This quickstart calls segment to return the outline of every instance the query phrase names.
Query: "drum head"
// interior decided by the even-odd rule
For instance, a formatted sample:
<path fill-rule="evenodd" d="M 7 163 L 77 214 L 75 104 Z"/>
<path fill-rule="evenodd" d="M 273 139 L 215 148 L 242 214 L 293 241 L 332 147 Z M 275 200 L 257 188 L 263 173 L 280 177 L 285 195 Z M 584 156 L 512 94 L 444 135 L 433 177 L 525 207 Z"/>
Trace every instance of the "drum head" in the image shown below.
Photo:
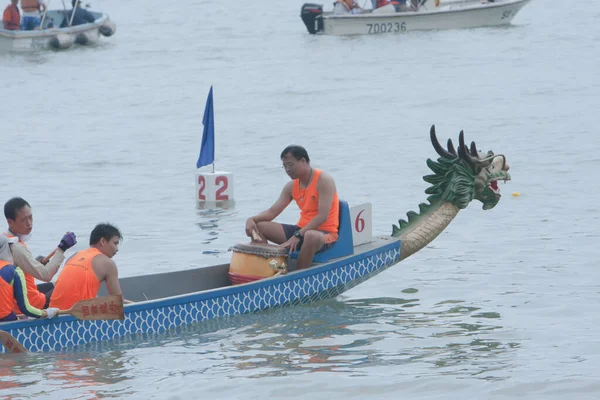
<path fill-rule="evenodd" d="M 267 257 L 289 257 L 286 249 L 277 245 L 265 243 L 251 242 L 252 243 L 243 244 L 239 243 L 231 247 L 230 250 L 241 253 L 250 254 Z"/>

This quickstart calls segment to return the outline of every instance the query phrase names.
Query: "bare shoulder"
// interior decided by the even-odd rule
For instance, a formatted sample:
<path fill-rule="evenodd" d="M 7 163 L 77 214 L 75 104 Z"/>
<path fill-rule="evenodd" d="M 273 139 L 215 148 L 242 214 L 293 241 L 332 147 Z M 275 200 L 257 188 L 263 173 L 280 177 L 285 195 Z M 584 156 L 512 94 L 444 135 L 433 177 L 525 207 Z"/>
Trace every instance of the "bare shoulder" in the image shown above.
<path fill-rule="evenodd" d="M 323 170 L 320 175 L 318 183 L 317 182 L 318 187 L 322 189 L 327 188 L 335 188 L 335 182 L 332 176 Z"/>
<path fill-rule="evenodd" d="M 283 191 L 292 193 L 294 182 L 294 180 L 291 180 L 287 182 L 286 183 L 283 188 Z"/>
<path fill-rule="evenodd" d="M 294 182 L 293 180 L 289 180 L 284 186 L 282 190 L 282 196 L 284 195 L 287 197 L 291 197 L 293 192 L 293 188 Z"/>
<path fill-rule="evenodd" d="M 116 264 L 114 260 L 103 254 L 99 254 L 92 259 L 92 266 L 96 269 L 100 269 L 104 271 L 107 271 L 111 269 L 116 268 Z"/>

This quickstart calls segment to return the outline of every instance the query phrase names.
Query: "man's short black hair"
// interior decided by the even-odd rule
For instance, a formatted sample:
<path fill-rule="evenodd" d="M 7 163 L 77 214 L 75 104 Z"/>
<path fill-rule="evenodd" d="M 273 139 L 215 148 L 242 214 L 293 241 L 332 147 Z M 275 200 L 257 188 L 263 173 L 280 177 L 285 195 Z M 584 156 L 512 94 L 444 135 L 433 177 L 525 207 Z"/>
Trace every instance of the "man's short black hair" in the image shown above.
<path fill-rule="evenodd" d="M 108 241 L 112 239 L 115 235 L 121 240 L 123 239 L 121 233 L 118 228 L 108 223 L 99 223 L 92 231 L 90 237 L 90 245 L 96 244 L 103 238 Z"/>
<path fill-rule="evenodd" d="M 297 160 L 301 160 L 303 158 L 308 162 L 306 163 L 310 163 L 310 160 L 307 152 L 305 148 L 301 146 L 297 145 L 290 145 L 285 148 L 282 152 L 280 156 L 280 159 L 284 159 L 282 158 L 289 153 L 291 153 L 293 157 Z"/>
<path fill-rule="evenodd" d="M 10 219 L 14 221 L 15 220 L 17 211 L 21 209 L 26 206 L 31 207 L 27 201 L 20 197 L 14 197 L 7 201 L 4 206 L 4 213 L 6 220 Z"/>

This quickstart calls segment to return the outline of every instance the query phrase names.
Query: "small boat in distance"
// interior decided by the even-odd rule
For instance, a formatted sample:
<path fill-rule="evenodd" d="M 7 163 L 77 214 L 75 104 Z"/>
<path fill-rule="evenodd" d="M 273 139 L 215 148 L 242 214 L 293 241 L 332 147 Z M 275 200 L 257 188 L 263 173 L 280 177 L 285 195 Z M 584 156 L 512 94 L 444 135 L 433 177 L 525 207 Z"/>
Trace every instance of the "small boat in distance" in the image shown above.
<path fill-rule="evenodd" d="M 406 11 L 397 11 L 392 4 L 373 10 L 363 10 L 359 13 L 339 13 L 334 10 L 324 12 L 322 4 L 306 3 L 301 7 L 301 17 L 309 33 L 314 34 L 341 35 L 377 34 L 398 34 L 418 30 L 457 29 L 508 25 L 519 11 L 523 7 L 531 0 L 500 0 L 490 1 L 470 0 L 446 2 L 433 1 L 428 3 L 427 0 L 415 1 L 414 6 Z"/>
<path fill-rule="evenodd" d="M 116 24 L 110 20 L 109 16 L 104 13 L 89 11 L 96 18 L 94 22 L 73 26 L 69 26 L 69 22 L 70 12 L 63 10 L 48 10 L 42 21 L 43 29 L 39 29 L 27 31 L 21 30 L 8 30 L 0 28 L 0 53 L 33 51 L 50 48 L 59 49 L 66 49 L 70 47 L 75 43 L 82 45 L 91 45 L 98 42 L 100 35 L 108 37 L 113 35 L 116 30 Z"/>

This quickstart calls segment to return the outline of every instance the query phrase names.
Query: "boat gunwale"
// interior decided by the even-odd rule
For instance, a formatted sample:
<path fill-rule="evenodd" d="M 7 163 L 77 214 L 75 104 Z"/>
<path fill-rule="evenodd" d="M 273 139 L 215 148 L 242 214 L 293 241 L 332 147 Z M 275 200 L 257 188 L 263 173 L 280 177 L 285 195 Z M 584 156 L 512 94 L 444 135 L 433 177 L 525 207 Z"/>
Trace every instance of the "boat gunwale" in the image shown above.
<path fill-rule="evenodd" d="M 108 14 L 96 12 L 101 15 L 101 16 L 93 22 L 69 27 L 59 28 L 51 28 L 28 31 L 18 30 L 7 30 L 0 27 L 0 37 L 16 40 L 21 39 L 51 38 L 60 33 L 75 34 L 94 30 L 95 29 L 99 29 L 109 18 Z"/>
<path fill-rule="evenodd" d="M 428 11 L 408 12 L 383 13 L 343 14 L 335 15 L 332 11 L 324 12 L 321 17 L 324 19 L 334 20 L 355 19 L 371 19 L 390 18 L 394 19 L 401 18 L 412 18 L 420 16 L 425 16 L 440 15 L 450 13 L 457 13 L 469 11 L 477 11 L 488 10 L 494 8 L 498 8 L 517 5 L 525 5 L 532 0 L 510 0 L 505 2 L 480 4 L 481 3 L 455 9 L 435 10 Z"/>
<path fill-rule="evenodd" d="M 314 275 L 325 273 L 330 271 L 392 249 L 399 246 L 400 239 L 386 236 L 384 237 L 373 237 L 374 241 L 383 242 L 371 249 L 340 258 L 333 261 L 317 265 L 310 268 L 260 280 L 237 285 L 225 286 L 150 300 L 141 301 L 131 304 L 124 305 L 125 314 L 165 307 L 169 307 L 186 303 L 202 301 L 229 295 L 242 294 L 248 291 L 281 283 L 290 282 Z M 52 319 L 29 319 L 13 321 L 0 322 L 0 330 L 16 330 L 47 325 L 58 325 L 76 320 L 74 316 L 65 315 Z M 215 267 L 227 265 L 227 263 L 199 268 Z M 158 275 L 159 273 L 147 275 Z"/>

